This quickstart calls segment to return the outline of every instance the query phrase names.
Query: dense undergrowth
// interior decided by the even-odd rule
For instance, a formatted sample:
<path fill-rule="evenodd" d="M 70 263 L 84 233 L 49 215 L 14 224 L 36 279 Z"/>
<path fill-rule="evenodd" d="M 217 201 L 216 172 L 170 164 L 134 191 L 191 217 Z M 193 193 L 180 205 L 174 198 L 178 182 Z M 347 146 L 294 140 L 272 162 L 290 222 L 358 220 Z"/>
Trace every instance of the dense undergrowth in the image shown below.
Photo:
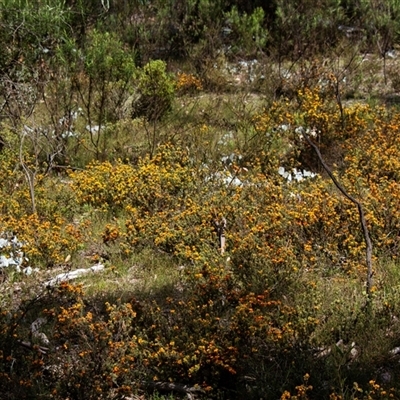
<path fill-rule="evenodd" d="M 204 26 L 215 10 L 208 2 L 178 4 L 175 35 L 166 39 L 162 16 L 167 20 L 170 3 L 147 8 L 139 1 L 134 11 L 122 10 L 122 4 L 102 2 L 102 11 L 80 4 L 80 13 L 63 3 L 38 4 L 37 14 L 31 14 L 32 3 L 2 2 L 1 29 L 14 26 L 14 32 L 0 58 L 2 69 L 0 152 L 0 398 L 101 399 L 161 398 L 163 390 L 167 396 L 220 399 L 387 399 L 400 397 L 399 375 L 400 285 L 398 254 L 400 243 L 400 114 L 395 103 L 398 86 L 397 59 L 388 59 L 386 52 L 396 46 L 394 21 L 373 19 L 368 6 L 364 14 L 342 4 L 325 27 L 327 36 L 335 30 L 337 37 L 321 37 L 312 52 L 307 45 L 307 35 L 322 26 L 318 17 L 312 26 L 301 20 L 304 35 L 294 36 L 291 6 L 278 0 L 273 7 L 248 9 L 241 2 L 230 8 L 222 1 L 215 15 L 221 30 L 227 23 L 236 46 Z M 357 207 L 339 192 L 305 139 L 306 135 L 317 145 L 326 163 L 348 193 L 361 202 L 373 245 L 373 286 L 368 288 L 365 242 Z M 101 263 L 106 269 L 73 282 L 45 284 L 58 273 Z M 332 23 L 357 22 L 360 36 L 341 37 Z M 285 50 L 272 44 L 285 25 L 289 39 Z M 168 57 L 153 59 L 163 42 L 171 46 Z M 384 12 L 395 17 L 397 8 L 391 2 Z M 307 1 L 297 4 L 305 13 Z M 276 31 L 265 29 L 269 20 Z M 48 24 L 57 14 L 58 24 Z M 78 36 L 67 30 L 80 28 Z"/>

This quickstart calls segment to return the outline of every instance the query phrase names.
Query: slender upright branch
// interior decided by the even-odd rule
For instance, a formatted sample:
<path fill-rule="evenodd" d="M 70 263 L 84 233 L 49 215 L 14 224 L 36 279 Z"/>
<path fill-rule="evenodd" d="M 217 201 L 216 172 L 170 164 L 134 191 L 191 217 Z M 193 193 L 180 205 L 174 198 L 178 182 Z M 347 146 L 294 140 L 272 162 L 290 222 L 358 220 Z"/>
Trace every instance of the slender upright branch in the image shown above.
<path fill-rule="evenodd" d="M 369 300 L 371 296 L 371 290 L 373 283 L 372 279 L 373 275 L 372 264 L 372 243 L 370 238 L 369 231 L 367 226 L 363 209 L 362 204 L 356 199 L 348 193 L 335 177 L 325 162 L 322 156 L 318 147 L 311 140 L 305 132 L 304 137 L 308 143 L 313 148 L 317 155 L 320 162 L 327 173 L 335 185 L 344 196 L 357 206 L 359 214 L 359 218 L 361 225 L 364 238 L 366 246 L 366 261 L 367 271 L 366 292 Z"/>
<path fill-rule="evenodd" d="M 19 154 L 20 162 L 25 174 L 29 189 L 30 193 L 31 202 L 32 208 L 32 213 L 35 214 L 36 212 L 35 189 L 34 187 L 35 185 L 35 181 L 34 183 L 35 178 L 34 173 L 30 171 L 24 160 L 23 151 L 23 146 L 26 133 L 22 133 L 20 145 Z"/>

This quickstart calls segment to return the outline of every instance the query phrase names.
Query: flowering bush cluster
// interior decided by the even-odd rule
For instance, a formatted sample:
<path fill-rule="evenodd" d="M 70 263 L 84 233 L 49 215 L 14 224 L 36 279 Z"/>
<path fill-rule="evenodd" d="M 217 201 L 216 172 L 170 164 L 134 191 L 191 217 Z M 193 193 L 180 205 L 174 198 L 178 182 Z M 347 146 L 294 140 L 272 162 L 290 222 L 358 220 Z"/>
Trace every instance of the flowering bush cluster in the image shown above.
<path fill-rule="evenodd" d="M 10 307 L 0 314 L 0 379 L 7 391 L 17 384 L 22 396 L 37 396 L 49 390 L 53 398 L 123 398 L 162 382 L 189 386 L 208 396 L 297 399 L 318 398 L 345 398 L 344 393 L 362 393 L 349 384 L 357 381 L 365 398 L 388 398 L 397 391 L 393 381 L 377 382 L 383 358 L 390 377 L 398 373 L 398 366 L 376 352 L 375 339 L 379 337 L 385 349 L 397 346 L 399 306 L 396 289 L 385 290 L 379 274 L 367 316 L 363 286 L 366 277 L 365 246 L 356 206 L 341 195 L 322 170 L 303 136 L 308 135 L 319 147 L 331 169 L 349 193 L 361 201 L 374 245 L 374 259 L 396 261 L 399 244 L 399 114 L 394 110 L 364 105 L 340 106 L 328 88 L 303 87 L 292 100 L 275 101 L 269 109 L 251 114 L 245 132 L 238 131 L 230 146 L 239 145 L 223 163 L 208 165 L 197 157 L 201 152 L 168 141 L 134 163 L 126 160 L 96 161 L 79 170 L 69 171 L 62 185 L 54 185 L 52 179 L 38 174 L 35 183 L 37 212 L 32 213 L 23 173 L 10 167 L 19 161 L 15 152 L 1 154 L 0 179 L 4 184 L 0 190 L 9 192 L 10 202 L 2 201 L 1 227 L 19 238 L 32 266 L 48 267 L 62 263 L 68 255 L 85 255 L 90 251 L 109 260 L 110 272 L 117 274 L 145 251 L 167 258 L 165 275 L 180 271 L 174 283 L 148 292 L 133 287 L 127 292 L 87 297 L 82 287 L 64 283 L 54 289 L 44 289 L 34 300 L 10 302 L 5 294 L 0 301 Z M 288 180 L 283 171 L 296 168 L 310 171 L 300 180 Z M 49 340 L 44 345 L 32 328 L 37 320 L 44 321 L 40 328 Z"/>
<path fill-rule="evenodd" d="M 116 240 L 127 253 L 149 246 L 171 254 L 186 265 L 184 279 L 188 288 L 189 298 L 168 299 L 166 310 L 155 304 L 146 312 L 148 320 L 144 325 L 162 329 L 153 341 L 143 338 L 150 347 L 146 363 L 155 379 L 170 380 L 174 376 L 185 382 L 203 383 L 207 387 L 221 387 L 240 372 L 248 370 L 250 364 L 259 357 L 267 357 L 278 365 L 285 364 L 288 355 L 306 344 L 311 334 L 321 324 L 319 315 L 298 310 L 289 300 L 303 273 L 314 270 L 326 275 L 347 274 L 354 277 L 364 277 L 365 270 L 363 266 L 364 244 L 360 231 L 357 210 L 335 193 L 330 182 L 319 177 L 297 183 L 286 183 L 277 171 L 268 177 L 258 171 L 256 164 L 240 186 L 215 185 L 212 180 L 203 180 L 185 151 L 169 146 L 161 147 L 153 159 L 145 158 L 135 167 L 121 163 L 96 165 L 85 171 L 72 174 L 72 186 L 77 194 L 80 202 L 102 207 L 117 216 L 123 214 L 126 219 L 125 227 L 107 226 L 102 239 Z M 228 262 L 218 256 L 217 237 L 213 223 L 223 216 L 228 220 L 227 239 Z M 208 359 L 209 350 L 205 343 L 217 346 L 212 359 Z M 389 242 L 383 242 L 380 247 L 390 252 Z M 173 333 L 167 335 L 164 326 L 169 326 Z M 196 339 L 203 344 L 196 350 Z M 154 350 L 155 343 L 164 350 Z M 111 197 L 96 198 L 104 193 Z M 156 359 L 158 368 L 151 370 Z"/>
<path fill-rule="evenodd" d="M 48 267 L 60 264 L 68 254 L 73 254 L 78 248 L 82 240 L 82 231 L 84 224 L 77 224 L 68 219 L 69 208 L 73 208 L 73 201 L 70 197 L 71 193 L 50 180 L 46 180 L 41 174 L 37 176 L 34 189 L 36 194 L 38 212 L 32 213 L 31 204 L 31 198 L 24 174 L 17 168 L 19 160 L 16 153 L 6 148 L 0 155 L 0 198 L 0 223 L 2 236 L 16 238 L 20 244 L 18 251 L 24 253 L 31 267 L 43 266 Z M 27 267 L 25 258 L 21 263 L 20 267 Z"/>
<path fill-rule="evenodd" d="M 177 76 L 176 88 L 178 93 L 181 94 L 188 94 L 193 93 L 199 91 L 203 89 L 203 86 L 200 79 L 191 74 L 183 73 L 178 73 Z"/>

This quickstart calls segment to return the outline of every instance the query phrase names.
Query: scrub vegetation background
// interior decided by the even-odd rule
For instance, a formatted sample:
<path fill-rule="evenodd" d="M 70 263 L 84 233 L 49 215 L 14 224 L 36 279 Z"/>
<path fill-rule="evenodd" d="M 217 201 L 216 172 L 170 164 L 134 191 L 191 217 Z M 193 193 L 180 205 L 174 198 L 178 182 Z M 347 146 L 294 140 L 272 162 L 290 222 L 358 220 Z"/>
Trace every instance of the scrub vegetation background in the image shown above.
<path fill-rule="evenodd" d="M 400 77 L 399 66 L 400 2 L 375 0 L 268 1 L 132 0 L 0 0 L 0 378 L 1 399 L 149 399 L 172 398 L 225 399 L 400 399 L 400 279 L 398 255 L 400 244 Z M 368 288 L 365 242 L 356 206 L 339 192 L 305 138 L 310 138 L 318 147 L 327 165 L 348 193 L 362 204 L 373 246 L 373 285 Z M 103 271 L 54 285 L 46 283 L 59 273 L 103 265 Z M 219 238 L 223 225 L 225 240 L 223 252 Z"/>

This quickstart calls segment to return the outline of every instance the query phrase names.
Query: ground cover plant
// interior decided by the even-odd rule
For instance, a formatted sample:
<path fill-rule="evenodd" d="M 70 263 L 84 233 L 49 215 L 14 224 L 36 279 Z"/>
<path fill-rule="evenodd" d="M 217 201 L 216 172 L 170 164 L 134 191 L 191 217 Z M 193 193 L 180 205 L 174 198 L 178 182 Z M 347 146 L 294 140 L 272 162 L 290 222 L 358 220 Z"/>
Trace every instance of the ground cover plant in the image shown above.
<path fill-rule="evenodd" d="M 329 1 L 321 3 L 276 1 L 271 5 L 218 2 L 90 2 L 23 2 L 11 0 L 0 3 L 0 34 L 6 44 L 1 52 L 0 199 L 0 389 L 1 398 L 96 399 L 194 398 L 203 399 L 399 399 L 399 326 L 400 166 L 400 116 L 397 104 L 398 76 L 396 2 L 360 2 L 360 7 Z M 373 247 L 372 258 L 373 275 L 368 278 L 365 239 L 356 205 L 342 194 L 327 173 L 309 140 L 319 149 L 323 161 L 348 194 L 361 203 Z M 80 268 L 87 273 L 76 280 L 68 280 Z"/>

